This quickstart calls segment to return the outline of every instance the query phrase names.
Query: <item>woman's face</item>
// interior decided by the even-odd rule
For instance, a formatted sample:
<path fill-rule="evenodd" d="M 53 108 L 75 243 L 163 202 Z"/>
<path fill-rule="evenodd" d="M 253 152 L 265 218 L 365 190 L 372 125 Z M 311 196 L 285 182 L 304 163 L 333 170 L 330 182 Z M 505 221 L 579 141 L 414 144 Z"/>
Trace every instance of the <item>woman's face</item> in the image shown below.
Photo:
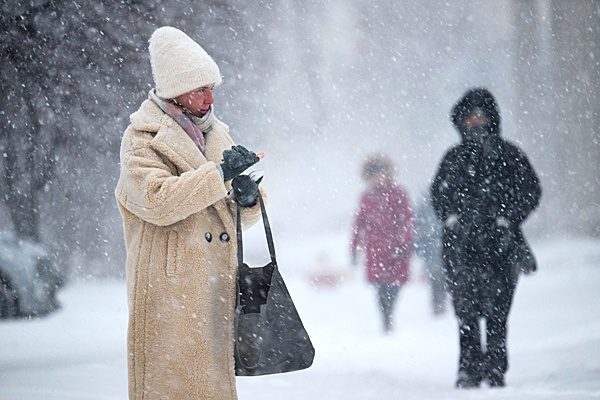
<path fill-rule="evenodd" d="M 378 173 L 373 175 L 369 180 L 369 184 L 372 186 L 384 186 L 389 180 L 389 179 L 388 175 L 384 172 L 380 172 Z"/>
<path fill-rule="evenodd" d="M 470 114 L 465 118 L 464 123 L 467 129 L 477 128 L 486 126 L 489 124 L 489 120 L 487 116 L 483 112 L 476 110 Z"/>
<path fill-rule="evenodd" d="M 197 117 L 201 117 L 207 113 L 214 102 L 213 95 L 214 85 L 209 86 L 205 86 L 190 92 L 186 93 L 175 98 L 176 102 L 183 107 L 193 115 Z"/>

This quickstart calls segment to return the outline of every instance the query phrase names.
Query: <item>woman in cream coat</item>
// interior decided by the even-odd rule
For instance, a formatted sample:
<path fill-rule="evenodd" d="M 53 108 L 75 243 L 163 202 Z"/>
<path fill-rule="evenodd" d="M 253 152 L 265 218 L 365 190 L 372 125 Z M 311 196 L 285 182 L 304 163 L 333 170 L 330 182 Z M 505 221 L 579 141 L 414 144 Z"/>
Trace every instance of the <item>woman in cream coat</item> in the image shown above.
<path fill-rule="evenodd" d="M 234 318 L 236 278 L 235 213 L 237 204 L 229 197 L 231 173 L 222 162 L 224 150 L 231 149 L 233 144 L 226 125 L 214 117 L 212 105 L 212 89 L 222 81 L 217 65 L 202 48 L 184 33 L 174 28 L 158 28 L 150 40 L 150 51 L 155 87 L 138 111 L 130 115 L 131 122 L 123 137 L 121 147 L 121 171 L 116 190 L 118 206 L 123 218 L 127 257 L 127 275 L 129 310 L 128 348 L 129 398 L 138 400 L 165 399 L 236 399 L 234 364 Z M 257 221 L 261 211 L 256 205 L 242 209 L 242 220 L 245 227 Z M 189 104 L 181 103 L 181 99 L 190 99 Z"/>

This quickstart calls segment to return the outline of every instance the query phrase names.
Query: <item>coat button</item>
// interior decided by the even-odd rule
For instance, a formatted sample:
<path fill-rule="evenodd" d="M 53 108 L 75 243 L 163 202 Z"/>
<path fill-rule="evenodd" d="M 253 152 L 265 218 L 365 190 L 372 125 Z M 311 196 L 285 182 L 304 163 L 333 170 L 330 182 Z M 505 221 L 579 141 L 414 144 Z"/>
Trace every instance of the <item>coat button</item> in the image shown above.
<path fill-rule="evenodd" d="M 229 242 L 230 238 L 228 234 L 225 232 L 220 235 L 220 240 L 225 243 L 228 242 Z"/>
<path fill-rule="evenodd" d="M 212 240 L 212 234 L 210 232 L 206 232 L 205 234 L 205 238 L 207 242 L 211 242 Z"/>

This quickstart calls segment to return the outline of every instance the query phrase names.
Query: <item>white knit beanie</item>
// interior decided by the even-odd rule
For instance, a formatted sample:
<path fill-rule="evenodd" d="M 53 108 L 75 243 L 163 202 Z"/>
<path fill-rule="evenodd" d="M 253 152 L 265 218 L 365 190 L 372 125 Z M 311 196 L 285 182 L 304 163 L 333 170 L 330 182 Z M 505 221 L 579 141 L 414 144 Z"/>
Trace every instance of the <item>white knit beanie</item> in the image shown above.
<path fill-rule="evenodd" d="M 221 75 L 218 66 L 202 47 L 182 31 L 172 27 L 166 26 L 157 29 L 152 35 L 149 41 L 149 48 L 151 64 L 157 96 L 167 99 L 173 98 L 201 87 L 214 84 L 219 85 L 222 81 Z"/>

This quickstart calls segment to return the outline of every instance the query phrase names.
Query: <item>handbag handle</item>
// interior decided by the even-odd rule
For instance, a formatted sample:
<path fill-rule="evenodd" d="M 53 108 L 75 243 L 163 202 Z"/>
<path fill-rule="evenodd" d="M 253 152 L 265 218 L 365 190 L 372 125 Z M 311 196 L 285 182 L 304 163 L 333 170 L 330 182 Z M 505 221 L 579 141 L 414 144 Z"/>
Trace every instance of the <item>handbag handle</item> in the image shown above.
<path fill-rule="evenodd" d="M 274 265 L 277 265 L 274 244 L 270 225 L 266 211 L 263 199 L 259 190 L 258 195 L 258 200 L 260 205 L 262 218 L 266 237 L 270 255 L 271 261 Z M 238 261 L 238 267 L 244 266 L 243 257 L 242 228 L 241 225 L 241 206 L 237 203 L 237 213 L 236 230 L 238 254 L 237 253 Z"/>

